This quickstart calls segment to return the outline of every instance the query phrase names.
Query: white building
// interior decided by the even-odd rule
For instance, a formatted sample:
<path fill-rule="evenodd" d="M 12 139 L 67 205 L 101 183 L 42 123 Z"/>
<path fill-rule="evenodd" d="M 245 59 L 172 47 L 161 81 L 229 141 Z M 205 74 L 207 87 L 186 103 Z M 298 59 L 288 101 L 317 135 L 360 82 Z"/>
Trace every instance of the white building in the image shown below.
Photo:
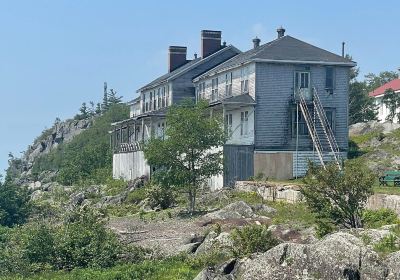
<path fill-rule="evenodd" d="M 389 110 L 385 104 L 384 105 L 383 99 L 385 91 L 390 89 L 394 91 L 396 93 L 400 93 L 400 79 L 396 79 L 383 85 L 379 87 L 373 91 L 369 93 L 369 96 L 375 98 L 375 104 L 377 105 L 378 113 L 378 118 L 380 122 L 385 122 L 388 115 L 389 114 Z M 398 123 L 399 123 L 399 120 L 395 117 L 393 122 Z"/>

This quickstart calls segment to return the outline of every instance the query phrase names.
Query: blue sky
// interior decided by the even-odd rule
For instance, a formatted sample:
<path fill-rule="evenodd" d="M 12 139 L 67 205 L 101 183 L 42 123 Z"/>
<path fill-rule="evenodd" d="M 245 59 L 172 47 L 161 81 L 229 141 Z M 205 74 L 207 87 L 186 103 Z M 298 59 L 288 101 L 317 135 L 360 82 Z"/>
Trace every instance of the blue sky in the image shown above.
<path fill-rule="evenodd" d="M 361 69 L 361 75 L 371 72 L 376 73 L 386 70 L 395 70 L 400 67 L 399 54 L 400 39 L 398 26 L 400 1 L 328 1 L 274 1 L 164 1 L 132 1 L 68 0 L 0 1 L 0 172 L 7 167 L 8 152 L 18 156 L 44 128 L 51 126 L 57 116 L 62 119 L 71 117 L 76 113 L 82 102 L 98 101 L 102 98 L 103 82 L 105 81 L 127 100 L 136 97 L 136 89 L 167 71 L 167 49 L 169 45 L 187 45 L 189 58 L 200 51 L 200 29 L 222 30 L 223 40 L 243 50 L 251 49 L 253 37 L 257 36 L 264 42 L 276 38 L 276 28 L 282 24 L 287 34 L 337 53 L 341 53 L 341 42 L 346 41 L 346 52 L 350 53 Z"/>

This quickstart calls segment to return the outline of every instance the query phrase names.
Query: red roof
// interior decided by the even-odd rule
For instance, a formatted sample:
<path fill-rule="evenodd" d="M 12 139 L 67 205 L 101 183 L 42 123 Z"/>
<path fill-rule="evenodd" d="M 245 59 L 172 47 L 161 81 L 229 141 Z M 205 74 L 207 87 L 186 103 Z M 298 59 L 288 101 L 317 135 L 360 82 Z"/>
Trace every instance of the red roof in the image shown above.
<path fill-rule="evenodd" d="M 369 93 L 369 96 L 373 97 L 378 96 L 384 94 L 384 93 L 387 89 L 391 89 L 395 91 L 400 90 L 400 79 L 395 79 L 379 87 L 373 91 Z"/>

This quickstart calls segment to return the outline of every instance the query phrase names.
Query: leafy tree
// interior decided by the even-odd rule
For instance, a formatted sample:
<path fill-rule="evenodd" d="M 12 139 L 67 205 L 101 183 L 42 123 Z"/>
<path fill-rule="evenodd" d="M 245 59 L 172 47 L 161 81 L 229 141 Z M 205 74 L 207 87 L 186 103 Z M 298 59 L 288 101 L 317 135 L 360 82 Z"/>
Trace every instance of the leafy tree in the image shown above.
<path fill-rule="evenodd" d="M 391 89 L 387 89 L 384 93 L 383 99 L 383 102 L 388 109 L 389 113 L 386 118 L 387 121 L 393 122 L 396 117 L 400 120 L 400 112 L 397 112 L 398 108 L 400 108 L 400 94 L 396 93 Z"/>
<path fill-rule="evenodd" d="M 359 74 L 359 68 L 354 68 L 354 67 L 350 69 L 349 99 L 349 124 L 352 124 L 360 122 L 365 122 L 373 120 L 377 120 L 377 109 L 373 98 L 370 98 L 366 83 L 364 82 L 356 81 Z M 351 56 L 347 54 L 346 57 L 347 59 L 352 60 Z"/>
<path fill-rule="evenodd" d="M 149 164 L 157 169 L 154 176 L 156 181 L 165 187 L 169 187 L 173 186 L 185 190 L 188 194 L 189 210 L 192 214 L 195 209 L 196 195 L 197 189 L 203 185 L 207 179 L 220 173 L 222 169 L 222 151 L 218 148 L 224 144 L 225 138 L 222 122 L 220 116 L 209 117 L 209 112 L 208 105 L 205 101 L 195 104 L 191 101 L 187 100 L 180 105 L 171 106 L 168 110 L 166 120 L 168 124 L 166 131 L 166 135 L 165 140 L 158 138 L 151 138 L 144 148 L 144 154 Z"/>
<path fill-rule="evenodd" d="M 0 225 L 7 226 L 12 226 L 16 224 L 21 224 L 25 222 L 29 215 L 31 210 L 31 206 L 29 193 L 26 187 L 18 187 L 11 183 L 11 178 L 7 177 L 4 183 L 0 182 Z"/>
<path fill-rule="evenodd" d="M 362 227 L 362 216 L 366 201 L 373 192 L 374 175 L 364 166 L 355 161 L 347 161 L 341 172 L 335 164 L 328 164 L 325 169 L 310 162 L 308 173 L 304 180 L 306 185 L 300 190 L 305 198 L 307 204 L 310 209 L 316 216 L 319 234 L 323 235 L 331 231 L 337 226 L 347 228 L 357 228 Z"/>
<path fill-rule="evenodd" d="M 122 101 L 122 96 L 117 96 L 117 92 L 115 90 L 111 89 L 110 88 L 110 92 L 108 96 L 108 106 L 111 106 L 116 104 L 120 104 Z"/>
<path fill-rule="evenodd" d="M 393 71 L 383 71 L 376 75 L 372 73 L 365 75 L 365 79 L 367 87 L 368 92 L 370 92 L 379 87 L 395 79 L 399 78 L 399 74 L 397 72 Z"/>
<path fill-rule="evenodd" d="M 365 122 L 373 120 L 377 120 L 377 109 L 373 99 L 368 95 L 368 91 L 365 82 L 361 82 L 354 80 L 350 82 L 349 91 L 349 123 L 352 124 L 360 122 Z"/>

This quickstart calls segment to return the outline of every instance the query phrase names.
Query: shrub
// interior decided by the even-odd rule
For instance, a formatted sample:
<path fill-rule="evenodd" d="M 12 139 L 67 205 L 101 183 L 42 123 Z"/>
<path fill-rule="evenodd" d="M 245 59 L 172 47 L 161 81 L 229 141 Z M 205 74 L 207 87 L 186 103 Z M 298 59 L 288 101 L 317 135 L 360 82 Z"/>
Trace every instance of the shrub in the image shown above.
<path fill-rule="evenodd" d="M 149 189 L 147 194 L 149 199 L 149 206 L 152 208 L 159 207 L 162 209 L 166 209 L 172 206 L 175 202 L 174 194 L 172 190 L 170 188 L 166 187 L 162 187 L 157 185 L 152 185 Z"/>
<path fill-rule="evenodd" d="M 393 210 L 389 209 L 381 208 L 383 209 L 375 210 L 364 210 L 362 219 L 363 221 L 364 227 L 369 228 L 378 228 L 383 226 L 384 225 L 395 224 L 399 223 L 399 220 L 396 213 Z"/>
<path fill-rule="evenodd" d="M 80 267 L 109 267 L 115 264 L 118 255 L 121 251 L 121 247 L 116 237 L 116 235 L 105 227 L 105 222 L 102 218 L 101 214 L 93 210 L 89 209 L 87 210 L 78 210 L 70 215 L 68 220 L 58 232 L 56 237 L 58 241 L 55 249 L 57 253 L 57 264 L 58 268 L 69 269 Z"/>
<path fill-rule="evenodd" d="M 339 170 L 334 163 L 327 165 L 325 169 L 310 162 L 308 173 L 305 179 L 305 184 L 300 191 L 304 195 L 306 203 L 309 208 L 316 216 L 317 226 L 323 231 L 328 231 L 337 226 L 347 228 L 353 228 L 362 227 L 362 214 L 367 200 L 373 193 L 372 186 L 374 182 L 374 175 L 362 164 L 352 161 L 347 161 L 344 166 L 343 170 Z"/>
<path fill-rule="evenodd" d="M 376 244 L 375 243 L 374 249 L 378 252 L 385 254 L 391 253 L 399 250 L 400 249 L 397 242 L 397 236 L 393 234 L 390 234 L 381 239 L 381 241 Z"/>
<path fill-rule="evenodd" d="M 3 185 L 0 180 L 0 225 L 7 226 L 12 226 L 16 224 L 21 224 L 25 222 L 29 215 L 31 211 L 31 206 L 29 192 L 27 188 L 23 187 L 18 187 L 6 181 Z"/>
<path fill-rule="evenodd" d="M 128 194 L 127 199 L 127 203 L 131 203 L 136 204 L 140 203 L 142 201 L 147 198 L 148 194 L 148 192 L 147 188 L 143 187 L 134 190 Z"/>
<path fill-rule="evenodd" d="M 260 252 L 264 252 L 279 244 L 279 241 L 273 236 L 271 231 L 269 231 L 265 225 L 251 225 L 236 229 L 232 231 L 231 236 L 233 240 L 233 244 L 232 251 L 235 256 L 246 256 L 255 253 Z"/>

